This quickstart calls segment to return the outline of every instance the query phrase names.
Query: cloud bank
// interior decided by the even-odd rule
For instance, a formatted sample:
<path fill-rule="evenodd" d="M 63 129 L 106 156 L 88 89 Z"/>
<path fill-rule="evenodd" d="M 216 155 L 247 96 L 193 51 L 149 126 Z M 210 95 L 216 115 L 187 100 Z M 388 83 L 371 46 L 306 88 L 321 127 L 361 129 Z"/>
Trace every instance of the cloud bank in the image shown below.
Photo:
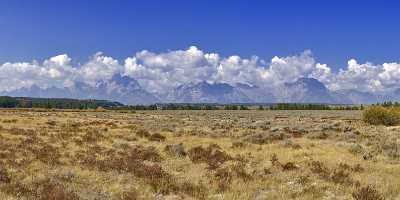
<path fill-rule="evenodd" d="M 21 88 L 36 85 L 42 88 L 57 87 L 61 88 L 73 86 L 76 82 L 84 82 L 95 86 L 99 81 L 111 79 L 114 74 L 122 74 L 136 79 L 144 89 L 156 93 L 164 93 L 182 84 L 203 81 L 234 84 L 243 83 L 267 88 L 272 87 L 288 82 L 293 82 L 299 78 L 308 77 L 317 79 L 323 83 L 331 90 L 353 89 L 375 93 L 385 92 L 400 88 L 400 63 L 391 63 L 375 64 L 367 62 L 362 64 L 353 59 L 349 60 L 347 66 L 343 67 L 335 74 L 327 64 L 317 62 L 313 56 L 311 51 L 307 50 L 299 54 L 285 57 L 274 57 L 268 61 L 263 60 L 256 56 L 248 58 L 243 58 L 238 55 L 223 57 L 216 53 L 207 53 L 193 46 L 185 50 L 178 50 L 159 53 L 143 50 L 122 61 L 106 56 L 101 53 L 95 53 L 85 64 L 73 65 L 72 60 L 67 54 L 60 55 L 49 58 L 40 63 L 36 61 L 26 62 L 5 63 L 0 65 L 0 91 L 11 91 Z"/>

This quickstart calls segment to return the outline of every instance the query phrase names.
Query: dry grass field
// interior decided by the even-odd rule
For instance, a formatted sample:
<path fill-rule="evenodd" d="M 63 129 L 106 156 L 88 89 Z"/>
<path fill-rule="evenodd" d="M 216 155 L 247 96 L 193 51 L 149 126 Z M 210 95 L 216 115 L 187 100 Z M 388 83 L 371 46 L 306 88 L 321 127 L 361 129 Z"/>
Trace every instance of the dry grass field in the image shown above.
<path fill-rule="evenodd" d="M 27 110 L 0 110 L 0 199 L 74 200 L 79 199 L 89 200 L 178 199 L 252 199 L 256 200 L 271 199 L 354 199 L 359 200 L 400 199 L 400 127 L 371 126 L 361 121 L 361 111 L 156 111 L 118 112 L 114 111 L 94 112 L 74 112 Z"/>

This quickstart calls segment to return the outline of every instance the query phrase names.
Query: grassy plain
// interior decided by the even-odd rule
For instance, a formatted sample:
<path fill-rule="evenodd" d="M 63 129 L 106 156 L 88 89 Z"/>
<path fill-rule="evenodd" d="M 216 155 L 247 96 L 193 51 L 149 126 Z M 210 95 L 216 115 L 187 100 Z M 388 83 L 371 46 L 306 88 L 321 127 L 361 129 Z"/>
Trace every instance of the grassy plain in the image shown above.
<path fill-rule="evenodd" d="M 358 200 L 387 199 L 400 199 L 400 127 L 371 126 L 361 121 L 361 111 L 260 111 L 256 110 L 240 111 L 150 111 L 124 112 L 110 111 L 96 112 L 27 110 L 0 109 L 0 199 L 37 199 L 50 200 L 85 199 L 92 200 L 121 199 L 125 200 L 138 199 L 230 199 L 354 199 Z"/>

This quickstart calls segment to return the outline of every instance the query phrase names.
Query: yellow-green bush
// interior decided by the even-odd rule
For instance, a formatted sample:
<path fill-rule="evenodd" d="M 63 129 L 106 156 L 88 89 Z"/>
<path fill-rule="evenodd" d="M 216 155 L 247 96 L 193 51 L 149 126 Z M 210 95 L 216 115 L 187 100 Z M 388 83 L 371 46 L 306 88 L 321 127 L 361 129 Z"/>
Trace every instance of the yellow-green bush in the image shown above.
<path fill-rule="evenodd" d="M 383 125 L 390 126 L 395 125 L 400 123 L 400 111 L 399 109 L 391 108 L 385 108 L 381 106 L 371 106 L 364 110 L 363 115 L 363 121 L 373 125 Z"/>

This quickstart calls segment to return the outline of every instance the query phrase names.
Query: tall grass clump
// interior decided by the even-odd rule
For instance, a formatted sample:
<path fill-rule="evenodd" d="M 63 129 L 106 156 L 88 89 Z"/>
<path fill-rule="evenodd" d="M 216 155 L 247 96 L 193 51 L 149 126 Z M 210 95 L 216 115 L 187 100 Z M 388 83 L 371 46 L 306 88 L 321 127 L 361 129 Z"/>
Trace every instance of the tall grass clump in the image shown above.
<path fill-rule="evenodd" d="M 391 126 L 395 125 L 400 124 L 400 110 L 397 108 L 387 108 L 380 106 L 371 106 L 364 110 L 363 115 L 362 117 L 364 122 L 374 125 L 382 125 Z"/>

